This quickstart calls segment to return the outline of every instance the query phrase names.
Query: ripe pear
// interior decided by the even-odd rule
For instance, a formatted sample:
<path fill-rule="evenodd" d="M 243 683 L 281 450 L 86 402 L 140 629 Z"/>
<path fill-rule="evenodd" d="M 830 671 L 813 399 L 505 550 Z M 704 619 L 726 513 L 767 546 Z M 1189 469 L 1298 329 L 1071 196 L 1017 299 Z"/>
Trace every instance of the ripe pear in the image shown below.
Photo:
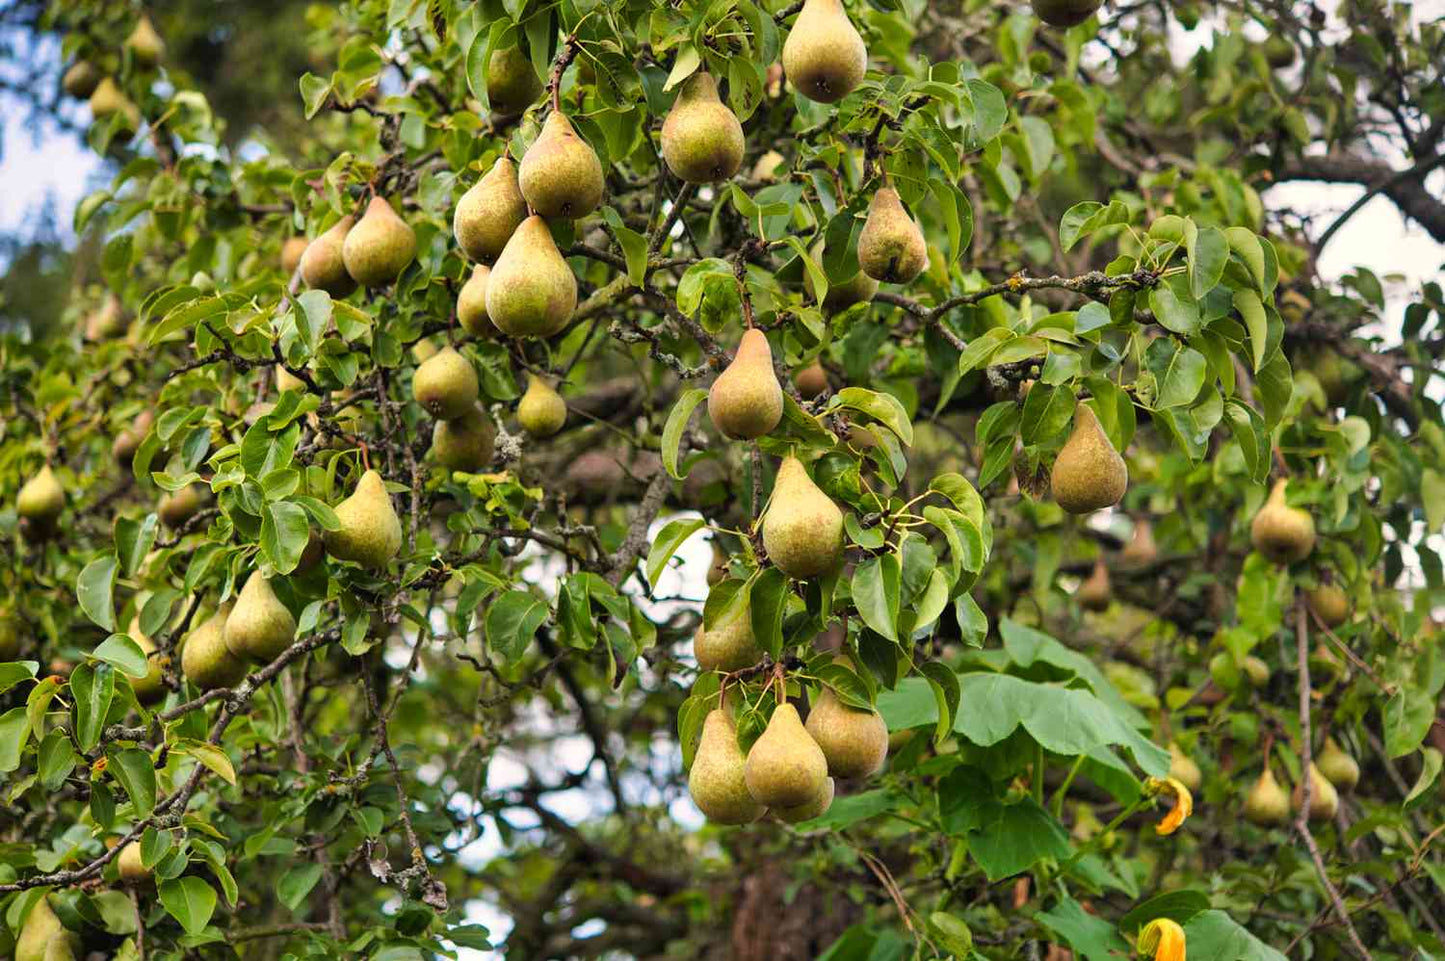
<path fill-rule="evenodd" d="M 1326 583 L 1307 593 L 1308 604 L 1327 627 L 1332 629 L 1342 624 L 1349 618 L 1350 610 L 1349 599 L 1344 590 L 1334 583 Z"/>
<path fill-rule="evenodd" d="M 152 871 L 144 866 L 142 859 L 139 841 L 131 841 L 124 846 L 116 860 L 119 876 L 123 882 L 136 883 L 149 879 L 152 875 Z"/>
<path fill-rule="evenodd" d="M 1182 751 L 1176 743 L 1171 742 L 1169 746 L 1171 761 L 1169 776 L 1177 780 L 1192 792 L 1197 792 L 1202 784 L 1202 773 L 1196 762 Z"/>
<path fill-rule="evenodd" d="M 452 470 L 475 473 L 485 468 L 493 456 L 496 434 L 496 430 L 490 418 L 474 404 L 469 411 L 458 419 L 437 421 L 433 431 L 432 448 L 439 463 Z"/>
<path fill-rule="evenodd" d="M 402 529 L 381 475 L 376 470 L 367 470 L 362 476 L 353 494 L 336 506 L 335 511 L 340 521 L 340 529 L 326 532 L 324 536 L 327 552 L 335 558 L 353 561 L 369 568 L 383 569 L 400 550 L 402 539 Z"/>
<path fill-rule="evenodd" d="M 275 594 L 268 579 L 256 570 L 250 576 L 242 589 L 224 626 L 224 641 L 231 653 L 240 659 L 269 664 L 294 642 L 297 626 L 295 618 Z"/>
<path fill-rule="evenodd" d="M 1335 787 L 1322 773 L 1313 761 L 1309 768 L 1309 776 L 1311 780 L 1311 796 L 1308 814 L 1309 821 L 1328 821 L 1333 819 L 1338 809 L 1339 801 L 1338 793 Z M 1292 807 L 1298 812 L 1303 800 L 1303 779 L 1295 787 L 1292 796 Z"/>
<path fill-rule="evenodd" d="M 414 230 L 397 215 L 389 202 L 384 197 L 374 196 L 369 203 L 365 214 L 346 235 L 342 248 L 342 256 L 346 271 L 356 282 L 366 287 L 380 287 L 394 282 L 415 257 L 416 239 Z"/>
<path fill-rule="evenodd" d="M 694 635 L 694 655 L 701 671 L 708 672 L 714 671 L 731 672 L 755 665 L 762 659 L 763 651 L 757 644 L 751 623 L 750 607 L 744 606 L 736 617 L 714 625 L 710 631 L 704 624 L 699 624 Z"/>
<path fill-rule="evenodd" d="M 283 273 L 289 278 L 296 271 L 309 244 L 304 236 L 292 236 L 283 241 L 280 252 L 280 266 Z"/>
<path fill-rule="evenodd" d="M 847 279 L 838 283 L 830 283 L 821 305 L 825 313 L 833 314 L 842 312 L 855 304 L 871 302 L 879 290 L 879 282 L 866 274 L 860 269 Z M 816 294 L 810 272 L 804 271 L 804 285 L 809 295 L 816 299 Z M 820 242 L 812 248 L 812 256 L 815 262 L 822 263 L 825 246 Z"/>
<path fill-rule="evenodd" d="M 1031 0 L 1035 15 L 1046 24 L 1057 27 L 1066 28 L 1075 26 L 1082 23 L 1095 13 L 1101 5 L 1102 0 Z"/>
<path fill-rule="evenodd" d="M 722 824 L 739 825 L 753 822 L 762 815 L 765 806 L 755 801 L 749 792 L 744 774 L 746 760 L 738 745 L 736 727 L 730 710 L 726 706 L 713 709 L 705 718 L 701 738 L 688 778 L 689 792 L 695 804 L 710 820 Z"/>
<path fill-rule="evenodd" d="M 155 642 L 141 630 L 139 614 L 132 619 L 127 633 L 146 655 L 149 668 L 147 674 L 141 678 L 129 678 L 132 689 L 138 701 L 145 706 L 163 698 L 166 692 L 162 668 L 157 658 L 153 657 L 157 650 Z"/>
<path fill-rule="evenodd" d="M 790 807 L 782 806 L 770 808 L 771 812 L 784 822 L 791 823 L 798 823 L 820 817 L 830 808 L 835 795 L 835 781 L 832 776 L 825 779 L 824 785 L 818 796 L 811 801 L 797 806 Z"/>
<path fill-rule="evenodd" d="M 529 435 L 539 438 L 549 437 L 557 433 L 566 422 L 567 408 L 564 400 L 547 380 L 534 374 L 529 374 L 528 387 L 520 401 L 517 410 L 518 421 Z"/>
<path fill-rule="evenodd" d="M 200 484 L 190 484 L 177 491 L 164 495 L 159 502 L 157 509 L 160 521 L 167 527 L 173 530 L 181 527 L 201 510 L 206 500 L 205 492 L 207 488 Z"/>
<path fill-rule="evenodd" d="M 815 801 L 824 789 L 824 783 L 828 775 L 827 761 L 822 751 L 804 727 L 796 709 L 792 704 L 785 702 L 776 707 L 765 731 L 753 745 L 747 756 L 744 773 L 748 793 L 756 803 L 769 807 L 795 807 Z"/>
<path fill-rule="evenodd" d="M 1131 539 L 1121 552 L 1121 558 L 1131 566 L 1140 567 L 1151 565 L 1157 558 L 1159 552 L 1152 536 L 1152 527 L 1148 519 L 1140 518 L 1135 523 Z"/>
<path fill-rule="evenodd" d="M 1315 760 L 1318 770 L 1338 789 L 1345 792 L 1351 792 L 1359 781 L 1360 771 L 1358 763 L 1331 738 L 1327 738 L 1324 750 Z"/>
<path fill-rule="evenodd" d="M 231 652 L 224 639 L 225 626 L 233 606 L 227 601 L 214 615 L 192 631 L 182 646 L 181 667 L 184 677 L 202 691 L 235 686 L 247 675 L 247 664 Z"/>
<path fill-rule="evenodd" d="M 815 358 L 810 364 L 796 371 L 792 377 L 800 395 L 809 400 L 813 399 L 826 392 L 829 388 L 828 376 L 820 361 Z"/>
<path fill-rule="evenodd" d="M 905 284 L 913 280 L 926 269 L 928 262 L 927 244 L 918 225 L 904 207 L 896 191 L 889 186 L 876 191 L 870 203 L 869 212 L 858 238 L 857 251 L 861 272 L 878 281 Z"/>
<path fill-rule="evenodd" d="M 576 305 L 577 293 L 576 278 L 558 250 L 545 220 L 540 216 L 531 216 L 518 227 L 492 269 L 486 288 L 486 309 L 491 322 L 504 333 L 514 337 L 549 337 L 561 331 L 570 319 Z"/>
<path fill-rule="evenodd" d="M 1270 681 L 1271 669 L 1265 661 L 1255 655 L 1248 655 L 1243 660 L 1241 667 L 1244 679 L 1255 688 L 1262 687 Z"/>
<path fill-rule="evenodd" d="M 731 178 L 740 167 L 745 149 L 744 133 L 737 116 L 719 99 L 716 82 L 709 72 L 700 71 L 685 79 L 662 127 L 660 138 L 662 154 L 668 167 L 675 176 L 688 183 L 700 184 L 720 182 Z"/>
<path fill-rule="evenodd" d="M 499 257 L 513 233 L 527 217 L 527 207 L 519 186 L 516 166 L 508 156 L 497 158 L 490 171 L 478 180 L 459 200 L 453 219 L 453 232 L 459 246 L 474 261 L 490 265 Z"/>
<path fill-rule="evenodd" d="M 493 113 L 500 119 L 510 119 L 520 115 L 539 98 L 543 91 L 543 86 L 529 58 L 516 46 L 492 50 L 487 67 L 486 75 L 487 95 Z"/>
<path fill-rule="evenodd" d="M 275 385 L 278 392 L 297 391 L 305 391 L 307 386 L 305 381 L 294 375 L 282 365 L 278 364 L 274 366 L 275 378 Z"/>
<path fill-rule="evenodd" d="M 1291 804 L 1288 796 L 1278 783 L 1270 770 L 1266 768 L 1248 793 L 1243 806 L 1243 812 L 1246 819 L 1257 825 L 1263 826 L 1280 825 L 1288 821 Z"/>
<path fill-rule="evenodd" d="M 772 431 L 782 418 L 784 404 L 782 390 L 773 367 L 771 350 L 765 334 L 756 327 L 745 331 L 734 359 L 715 380 L 708 394 L 708 410 L 712 422 L 725 436 L 735 439 L 754 439 Z"/>
<path fill-rule="evenodd" d="M 790 454 L 781 462 L 770 502 L 762 526 L 763 545 L 771 562 L 790 577 L 801 579 L 817 576 L 835 569 L 841 559 L 843 540 L 843 514 L 835 503 L 813 483 L 801 461 Z"/>
<path fill-rule="evenodd" d="M 559 111 L 553 110 L 546 119 L 541 134 L 524 155 L 519 168 L 520 189 L 532 211 L 539 217 L 581 219 L 597 209 L 601 202 L 604 188 L 603 173 L 598 155 L 575 131 L 569 120 Z"/>
<path fill-rule="evenodd" d="M 65 506 L 66 494 L 48 463 L 44 464 L 40 471 L 20 488 L 15 504 L 17 514 L 39 527 L 50 528 L 57 521 Z"/>
<path fill-rule="evenodd" d="M 73 961 L 78 940 L 77 936 L 65 928 L 48 903 L 47 896 L 42 896 L 34 905 L 25 919 L 15 943 L 14 952 L 14 961 Z"/>
<path fill-rule="evenodd" d="M 778 168 L 785 162 L 786 158 L 776 150 L 769 150 L 758 158 L 752 170 L 752 179 L 767 183 L 772 183 L 778 181 Z"/>
<path fill-rule="evenodd" d="M 1124 495 L 1128 482 L 1127 466 L 1104 433 L 1092 409 L 1080 401 L 1076 406 L 1073 430 L 1057 457 L 1053 468 L 1051 484 L 1054 499 L 1066 512 L 1082 514 L 1119 503 Z"/>
<path fill-rule="evenodd" d="M 461 417 L 475 407 L 479 394 L 478 378 L 471 362 L 451 346 L 447 346 L 419 366 L 415 372 L 412 385 L 414 399 L 434 417 L 445 420 Z"/>
<path fill-rule="evenodd" d="M 135 62 L 143 67 L 154 67 L 165 52 L 165 44 L 148 16 L 143 15 L 123 44 L 130 51 Z"/>
<path fill-rule="evenodd" d="M 1075 593 L 1075 598 L 1084 609 L 1096 612 L 1106 610 L 1112 599 L 1112 592 L 1108 569 L 1102 558 L 1096 559 L 1096 563 L 1089 577 L 1082 582 Z"/>
<path fill-rule="evenodd" d="M 729 557 L 721 548 L 715 540 L 712 545 L 712 561 L 706 577 L 709 587 L 714 586 L 729 576 Z"/>
<path fill-rule="evenodd" d="M 1315 539 L 1314 523 L 1310 514 L 1304 510 L 1288 506 L 1286 499 L 1287 479 L 1281 479 L 1276 482 L 1267 501 L 1254 518 L 1251 527 L 1251 538 L 1254 548 L 1271 561 L 1280 564 L 1289 564 L 1305 559 L 1312 551 Z"/>
<path fill-rule="evenodd" d="M 477 264 L 459 293 L 457 305 L 457 318 L 463 329 L 473 336 L 488 338 L 494 336 L 498 330 L 491 321 L 487 312 L 486 297 L 491 271 L 486 264 Z"/>
<path fill-rule="evenodd" d="M 118 113 L 124 116 L 127 122 L 127 129 L 133 131 L 138 128 L 140 120 L 139 109 L 110 77 L 103 77 L 89 96 L 89 105 L 93 118 L 98 121 Z"/>
<path fill-rule="evenodd" d="M 102 78 L 101 74 L 95 65 L 88 60 L 80 59 L 71 65 L 66 71 L 62 78 L 62 87 L 67 94 L 77 99 L 86 99 L 92 94 Z"/>
<path fill-rule="evenodd" d="M 842 702 L 830 688 L 824 686 L 808 714 L 806 729 L 822 751 L 827 761 L 828 772 L 832 777 L 848 779 L 868 777 L 880 769 L 887 757 L 889 736 L 886 724 L 878 711 L 856 709 Z"/>
<path fill-rule="evenodd" d="M 299 266 L 303 282 L 310 288 L 324 290 L 334 298 L 343 298 L 356 289 L 356 283 L 346 269 L 343 257 L 344 242 L 355 222 L 353 215 L 346 215 L 309 243 L 301 258 Z"/>
<path fill-rule="evenodd" d="M 781 59 L 787 77 L 800 94 L 816 102 L 833 103 L 843 98 L 862 81 L 867 65 L 867 52 L 863 39 L 849 19 L 841 0 L 807 0 L 793 25 L 782 50 Z"/>

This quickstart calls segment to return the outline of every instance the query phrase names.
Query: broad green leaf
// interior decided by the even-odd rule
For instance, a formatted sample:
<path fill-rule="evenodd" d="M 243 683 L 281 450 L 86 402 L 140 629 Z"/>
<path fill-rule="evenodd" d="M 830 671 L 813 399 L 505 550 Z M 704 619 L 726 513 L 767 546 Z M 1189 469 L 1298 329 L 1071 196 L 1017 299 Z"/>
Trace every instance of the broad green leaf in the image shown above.
<path fill-rule="evenodd" d="M 82 571 L 77 580 L 76 593 L 81 609 L 92 622 L 107 631 L 114 632 L 115 625 L 112 595 L 118 564 L 115 554 L 106 554 L 90 562 Z"/>
<path fill-rule="evenodd" d="M 323 872 L 320 865 L 312 863 L 294 866 L 280 877 L 277 883 L 276 890 L 278 900 L 291 911 L 295 912 L 322 877 Z"/>
<path fill-rule="evenodd" d="M 188 934 L 195 935 L 204 931 L 215 909 L 217 896 L 208 883 L 200 877 L 189 875 L 162 882 L 158 887 L 159 898 L 166 911 L 179 922 Z"/>
<path fill-rule="evenodd" d="M 857 410 L 867 414 L 884 425 L 896 435 L 903 444 L 911 446 L 913 442 L 913 427 L 902 404 L 895 396 L 885 392 L 877 392 L 857 387 L 844 387 L 834 397 L 832 406 Z"/>
<path fill-rule="evenodd" d="M 1146 365 L 1155 378 L 1156 388 L 1154 403 L 1155 409 L 1164 409 L 1189 404 L 1198 396 L 1203 385 L 1208 365 L 1204 355 L 1189 347 L 1181 346 L 1168 337 L 1161 337 L 1152 342 L 1146 352 Z"/>
<path fill-rule="evenodd" d="M 97 664 L 85 663 L 77 666 L 71 675 L 70 682 L 75 720 L 75 736 L 81 750 L 88 752 L 97 747 L 114 695 L 114 667 L 103 661 Z"/>
<path fill-rule="evenodd" d="M 699 517 L 673 519 L 668 522 L 652 541 L 649 551 L 646 566 L 646 574 L 649 584 L 656 585 L 658 578 L 669 560 L 680 546 L 694 533 L 706 525 L 706 521 Z"/>
<path fill-rule="evenodd" d="M 146 654 L 134 640 L 123 634 L 113 634 L 93 650 L 89 657 L 108 663 L 128 676 L 134 678 L 142 678 L 150 671 Z"/>
<path fill-rule="evenodd" d="M 116 778 L 129 796 L 139 818 L 148 817 L 154 808 L 157 794 L 157 783 L 154 769 L 150 756 L 146 751 L 136 748 L 108 752 L 109 765 L 107 771 Z"/>
<path fill-rule="evenodd" d="M 1262 303 L 1256 291 L 1244 289 L 1233 292 L 1233 305 L 1244 320 L 1249 336 L 1252 353 L 1252 370 L 1257 373 L 1264 362 L 1268 343 L 1268 320 Z"/>
<path fill-rule="evenodd" d="M 509 664 L 519 659 L 529 646 L 538 629 L 549 617 L 550 611 L 546 604 L 528 592 L 513 590 L 500 595 L 488 608 L 485 620 L 485 633 L 488 647 Z"/>
<path fill-rule="evenodd" d="M 890 641 L 898 642 L 897 623 L 901 569 L 897 554 L 889 553 L 881 556 L 869 558 L 857 566 L 852 578 L 852 594 L 860 616 L 867 625 Z"/>
<path fill-rule="evenodd" d="M 1064 897 L 1049 911 L 1035 913 L 1034 918 L 1060 936 L 1077 955 L 1087 961 L 1118 961 L 1131 955 L 1130 949 L 1113 924 L 1085 910 L 1072 898 Z"/>
<path fill-rule="evenodd" d="M 661 456 L 663 464 L 669 475 L 676 479 L 681 479 L 686 475 L 679 473 L 678 464 L 680 442 L 695 409 L 708 396 L 708 392 L 700 388 L 695 388 L 686 391 L 680 396 L 670 412 L 662 434 Z"/>

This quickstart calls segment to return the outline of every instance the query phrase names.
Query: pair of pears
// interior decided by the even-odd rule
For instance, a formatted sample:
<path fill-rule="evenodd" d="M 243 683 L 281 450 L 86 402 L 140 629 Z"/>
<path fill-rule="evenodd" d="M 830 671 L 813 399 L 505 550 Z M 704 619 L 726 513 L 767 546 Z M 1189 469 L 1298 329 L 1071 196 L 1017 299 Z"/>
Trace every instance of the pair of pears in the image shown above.
<path fill-rule="evenodd" d="M 413 398 L 437 420 L 433 433 L 432 447 L 439 463 L 452 470 L 478 472 L 486 467 L 494 453 L 496 430 L 491 420 L 479 405 L 479 382 L 472 363 L 453 347 L 448 345 L 422 362 L 413 375 Z"/>
<path fill-rule="evenodd" d="M 372 289 L 393 283 L 416 256 L 416 238 L 414 230 L 400 217 L 384 197 L 373 196 L 359 222 L 351 215 L 344 216 L 309 244 L 298 262 L 302 279 L 308 287 L 327 291 L 334 298 L 346 297 L 359 285 Z"/>
<path fill-rule="evenodd" d="M 270 663 L 294 642 L 297 626 L 294 616 L 276 595 L 268 579 L 258 571 L 252 573 L 234 602 L 227 601 L 209 618 L 190 633 L 181 649 L 181 671 L 189 681 L 202 691 L 235 686 L 247 675 L 249 663 Z"/>

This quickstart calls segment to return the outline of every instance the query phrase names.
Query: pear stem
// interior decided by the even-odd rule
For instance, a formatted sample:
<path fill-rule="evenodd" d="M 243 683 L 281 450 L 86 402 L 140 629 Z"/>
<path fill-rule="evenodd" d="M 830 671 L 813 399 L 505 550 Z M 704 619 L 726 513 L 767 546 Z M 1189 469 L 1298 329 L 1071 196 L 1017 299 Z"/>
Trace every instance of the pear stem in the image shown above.
<path fill-rule="evenodd" d="M 560 86 L 563 73 L 574 58 L 579 47 L 579 43 L 576 33 L 571 33 L 558 53 L 550 74 L 548 84 L 548 90 L 552 111 L 560 113 Z"/>

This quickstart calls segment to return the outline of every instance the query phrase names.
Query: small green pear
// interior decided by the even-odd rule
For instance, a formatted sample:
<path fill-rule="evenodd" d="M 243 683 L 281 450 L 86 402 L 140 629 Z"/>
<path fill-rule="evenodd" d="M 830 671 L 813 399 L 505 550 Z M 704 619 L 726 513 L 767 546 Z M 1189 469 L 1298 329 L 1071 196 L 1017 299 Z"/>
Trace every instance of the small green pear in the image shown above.
<path fill-rule="evenodd" d="M 321 234 L 306 247 L 299 264 L 302 279 L 308 288 L 325 290 L 333 298 L 344 298 L 356 289 L 356 282 L 346 270 L 343 254 L 345 240 L 354 226 L 355 218 L 347 214 Z"/>
<path fill-rule="evenodd" d="M 810 364 L 796 371 L 793 375 L 793 381 L 800 395 L 806 399 L 811 400 L 825 393 L 829 388 L 828 376 L 820 361 L 815 358 Z"/>
<path fill-rule="evenodd" d="M 502 332 L 513 337 L 550 337 L 565 328 L 576 306 L 577 294 L 576 277 L 558 250 L 546 221 L 539 216 L 531 216 L 518 227 L 492 269 L 486 288 L 486 309 L 491 322 Z"/>
<path fill-rule="evenodd" d="M 926 269 L 928 262 L 927 244 L 920 228 L 904 207 L 896 190 L 884 186 L 874 193 L 864 226 L 858 237 L 857 250 L 859 265 L 862 272 L 876 281 L 908 284 Z"/>
<path fill-rule="evenodd" d="M 863 39 L 849 19 L 841 0 L 806 0 L 787 37 L 780 57 L 788 79 L 802 96 L 820 103 L 835 103 L 857 87 L 862 80 L 867 68 L 867 51 Z"/>
<path fill-rule="evenodd" d="M 735 616 L 725 621 L 714 624 L 710 630 L 703 624 L 699 624 L 694 635 L 694 655 L 700 670 L 706 672 L 716 671 L 731 672 L 755 665 L 762 659 L 763 652 L 756 641 L 751 622 L 750 607 L 745 605 Z"/>
<path fill-rule="evenodd" d="M 285 239 L 282 244 L 279 257 L 282 273 L 289 278 L 299 267 L 301 259 L 309 244 L 304 236 L 292 236 Z"/>
<path fill-rule="evenodd" d="M 486 72 L 487 95 L 492 110 L 498 119 L 510 119 L 520 115 L 542 95 L 543 87 L 541 80 L 527 55 L 517 45 L 492 50 Z"/>
<path fill-rule="evenodd" d="M 806 728 L 827 759 L 828 772 L 832 777 L 848 779 L 869 777 L 880 769 L 887 758 L 889 735 L 886 723 L 877 711 L 856 709 L 842 702 L 831 689 L 825 686 L 813 704 L 807 719 Z"/>
<path fill-rule="evenodd" d="M 735 439 L 754 439 L 772 431 L 782 418 L 784 404 L 782 390 L 773 367 L 771 350 L 766 336 L 760 329 L 750 328 L 745 331 L 734 359 L 713 383 L 708 395 L 708 410 L 712 422 L 725 436 Z"/>
<path fill-rule="evenodd" d="M 451 346 L 447 346 L 419 366 L 415 372 L 412 385 L 414 399 L 434 417 L 445 420 L 454 419 L 463 416 L 475 407 L 479 396 L 479 384 L 475 369 L 470 361 Z"/>
<path fill-rule="evenodd" d="M 341 249 L 346 272 L 359 284 L 366 287 L 381 287 L 394 282 L 415 258 L 416 239 L 414 230 L 397 215 L 389 202 L 384 197 L 374 196 L 369 203 L 365 214 L 346 235 Z"/>
<path fill-rule="evenodd" d="M 769 807 L 794 807 L 818 800 L 828 775 L 827 761 L 821 749 L 805 729 L 796 709 L 792 704 L 785 702 L 777 706 L 764 732 L 753 745 L 747 756 L 744 772 L 748 792 L 756 803 Z"/>
<path fill-rule="evenodd" d="M 339 530 L 325 532 L 324 536 L 327 552 L 335 558 L 353 561 L 371 569 L 384 569 L 401 548 L 402 529 L 381 475 L 376 470 L 367 470 L 358 482 L 355 492 L 336 506 L 335 512 L 340 522 Z"/>
<path fill-rule="evenodd" d="M 460 324 L 467 333 L 475 337 L 488 338 L 494 337 L 498 331 L 487 313 L 486 296 L 491 270 L 487 265 L 478 263 L 473 269 L 468 279 L 459 292 L 457 306 L 457 318 Z"/>
<path fill-rule="evenodd" d="M 202 691 L 235 686 L 247 675 L 247 664 L 231 652 L 225 642 L 224 629 L 233 605 L 227 601 L 215 614 L 190 633 L 182 646 L 181 659 L 181 670 L 186 679 Z"/>
<path fill-rule="evenodd" d="M 596 153 L 575 131 L 571 123 L 560 111 L 554 110 L 547 117 L 540 135 L 524 155 L 519 168 L 519 181 L 521 192 L 534 213 L 544 218 L 582 219 L 599 207 L 604 191 L 604 179 L 600 161 Z"/>
<path fill-rule="evenodd" d="M 826 778 L 822 789 L 816 797 L 810 801 L 793 807 L 777 806 L 768 809 L 781 820 L 788 823 L 798 823 L 814 819 L 826 813 L 834 799 L 836 787 L 834 778 L 830 776 Z"/>
<path fill-rule="evenodd" d="M 167 527 L 174 530 L 183 526 L 202 509 L 206 501 L 206 493 L 208 489 L 205 485 L 194 483 L 186 486 L 177 491 L 164 495 L 159 502 L 157 509 L 160 521 Z"/>
<path fill-rule="evenodd" d="M 124 43 L 125 48 L 130 51 L 135 62 L 143 67 L 155 67 L 165 52 L 165 44 L 148 16 L 143 14 Z"/>
<path fill-rule="evenodd" d="M 46 894 L 37 901 L 26 916 L 15 943 L 14 961 L 73 961 L 78 943 L 77 936 L 65 928 L 50 906 Z"/>
<path fill-rule="evenodd" d="M 304 391 L 308 388 L 304 380 L 294 375 L 281 364 L 274 365 L 275 385 L 278 392 L 297 391 Z"/>
<path fill-rule="evenodd" d="M 144 866 L 141 854 L 141 848 L 138 841 L 131 841 L 124 846 L 116 859 L 119 876 L 123 882 L 134 884 L 150 879 L 152 875 L 152 870 Z"/>
<path fill-rule="evenodd" d="M 269 664 L 292 644 L 295 638 L 297 625 L 294 617 L 276 595 L 268 579 L 256 570 L 249 577 L 242 589 L 224 625 L 224 641 L 231 653 L 240 659 Z"/>
<path fill-rule="evenodd" d="M 1348 595 L 1338 585 L 1331 582 L 1322 584 L 1317 588 L 1307 593 L 1307 599 L 1311 608 L 1325 625 L 1332 629 L 1344 623 L 1350 617 L 1350 605 Z"/>
<path fill-rule="evenodd" d="M 1289 797 L 1279 784 L 1270 770 L 1266 768 L 1247 794 L 1243 807 L 1243 813 L 1246 819 L 1259 826 L 1281 825 L 1288 821 L 1291 804 Z"/>
<path fill-rule="evenodd" d="M 110 77 L 103 77 L 89 96 L 89 104 L 92 115 L 96 121 L 105 119 L 120 113 L 126 120 L 125 129 L 133 132 L 140 126 L 140 110 Z"/>
<path fill-rule="evenodd" d="M 698 184 L 714 183 L 730 179 L 740 167 L 745 149 L 744 133 L 737 116 L 719 99 L 716 82 L 707 71 L 700 71 L 685 80 L 662 126 L 660 140 L 663 157 L 671 172 L 684 182 Z"/>
<path fill-rule="evenodd" d="M 1313 761 L 1309 767 L 1308 775 L 1311 782 L 1311 795 L 1307 820 L 1320 822 L 1333 820 L 1338 809 L 1339 803 L 1338 793 L 1335 787 L 1322 773 Z M 1295 787 L 1292 796 L 1292 806 L 1297 812 L 1303 803 L 1303 779 Z"/>
<path fill-rule="evenodd" d="M 1052 494 L 1056 502 L 1068 513 L 1082 514 L 1117 504 L 1127 491 L 1128 477 L 1127 465 L 1109 441 L 1092 409 L 1080 401 L 1076 406 L 1073 430 L 1056 458 L 1051 477 Z"/>
<path fill-rule="evenodd" d="M 1317 769 L 1338 789 L 1347 793 L 1353 790 L 1360 778 L 1360 769 L 1356 760 L 1343 750 L 1333 738 L 1327 738 L 1324 749 L 1316 760 Z"/>
<path fill-rule="evenodd" d="M 791 578 L 806 579 L 834 570 L 841 559 L 843 543 L 843 514 L 835 503 L 813 483 L 801 461 L 789 454 L 779 467 L 773 492 L 762 525 L 762 538 L 769 560 Z"/>
<path fill-rule="evenodd" d="M 44 464 L 38 473 L 23 485 L 18 493 L 15 504 L 17 514 L 41 528 L 52 528 L 64 509 L 66 498 L 65 492 L 48 463 Z"/>
<path fill-rule="evenodd" d="M 517 410 L 518 421 L 528 434 L 537 438 L 545 438 L 556 434 L 564 426 L 567 416 L 566 402 L 545 378 L 530 373 L 528 387 L 520 401 Z"/>
<path fill-rule="evenodd" d="M 62 87 L 67 94 L 77 99 L 86 99 L 92 94 L 102 78 L 102 74 L 92 62 L 80 58 L 68 68 L 62 78 Z"/>
<path fill-rule="evenodd" d="M 453 232 L 459 246 L 473 261 L 489 265 L 495 262 L 517 228 L 527 217 L 527 205 L 519 187 L 517 167 L 508 156 L 497 158 L 490 171 L 478 180 L 459 200 L 453 219 Z"/>
<path fill-rule="evenodd" d="M 137 700 L 143 705 L 149 705 L 163 698 L 166 693 L 163 671 L 160 661 L 154 655 L 158 649 L 156 643 L 141 630 L 139 614 L 131 620 L 127 633 L 147 656 L 148 673 L 142 678 L 128 678 Z"/>
<path fill-rule="evenodd" d="M 1303 560 L 1312 552 L 1315 540 L 1315 527 L 1311 515 L 1302 509 L 1289 507 L 1286 499 L 1287 479 L 1279 479 L 1273 488 L 1267 501 L 1252 521 L 1251 537 L 1254 548 L 1272 562 L 1286 565 Z"/>
<path fill-rule="evenodd" d="M 689 792 L 696 806 L 711 820 L 718 823 L 734 825 L 751 823 L 762 815 L 765 806 L 755 801 L 749 792 L 745 777 L 746 760 L 738 745 L 736 727 L 730 710 L 726 706 L 713 709 L 704 720 L 703 733 L 688 776 Z"/>
<path fill-rule="evenodd" d="M 491 420 L 478 406 L 474 406 L 460 418 L 437 421 L 433 431 L 432 448 L 439 463 L 452 470 L 474 473 L 482 471 L 490 461 L 494 452 L 496 429 Z"/>

